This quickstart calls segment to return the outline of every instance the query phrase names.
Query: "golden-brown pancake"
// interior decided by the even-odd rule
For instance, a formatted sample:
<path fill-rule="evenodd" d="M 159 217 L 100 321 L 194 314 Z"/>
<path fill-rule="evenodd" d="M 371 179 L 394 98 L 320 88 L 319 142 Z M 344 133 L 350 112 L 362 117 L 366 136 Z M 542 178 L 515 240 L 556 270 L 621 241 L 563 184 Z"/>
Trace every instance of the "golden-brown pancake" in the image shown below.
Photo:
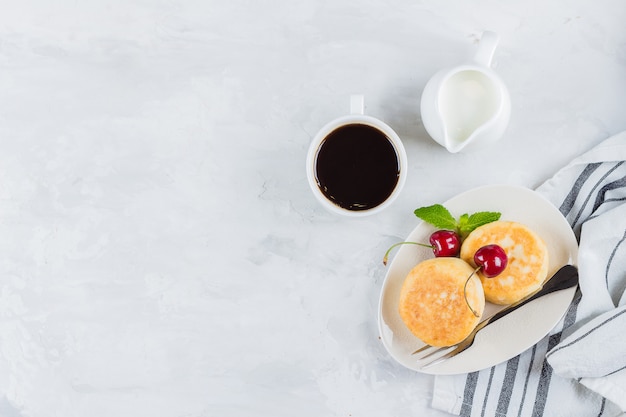
<path fill-rule="evenodd" d="M 466 338 L 479 322 L 479 317 L 475 316 L 468 306 L 464 297 L 464 286 L 467 280 L 471 276 L 467 286 L 467 298 L 470 304 L 480 317 L 483 313 L 485 304 L 484 293 L 479 279 L 475 273 L 472 277 L 473 268 L 463 260 L 456 258 L 445 258 L 441 257 L 422 261 L 410 271 L 405 280 L 401 290 L 399 306 L 399 313 L 404 323 L 413 334 L 427 344 L 434 346 L 448 346 L 456 344 Z"/>
<path fill-rule="evenodd" d="M 545 243 L 536 233 L 526 226 L 516 222 L 506 221 L 496 221 L 482 226 L 471 232 L 464 241 L 461 248 L 460 258 L 474 266 L 473 256 L 479 248 L 488 244 L 496 244 L 502 247 L 508 256 L 508 265 L 501 274 L 493 278 L 487 278 L 479 273 L 483 286 L 486 300 L 495 304 L 510 304 L 523 298 L 538 289 L 546 279 L 549 265 L 548 251 Z"/>

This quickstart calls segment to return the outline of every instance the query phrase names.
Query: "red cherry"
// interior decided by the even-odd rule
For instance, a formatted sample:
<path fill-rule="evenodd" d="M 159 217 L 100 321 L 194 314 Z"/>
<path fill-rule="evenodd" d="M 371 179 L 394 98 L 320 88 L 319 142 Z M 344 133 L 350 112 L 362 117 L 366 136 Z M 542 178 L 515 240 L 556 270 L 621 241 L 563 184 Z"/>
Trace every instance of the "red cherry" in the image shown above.
<path fill-rule="evenodd" d="M 438 230 L 430 235 L 429 241 L 432 246 L 435 257 L 456 257 L 459 253 L 461 244 L 459 236 L 456 232 L 449 230 Z"/>
<path fill-rule="evenodd" d="M 508 258 L 503 248 L 495 244 L 489 244 L 478 249 L 474 255 L 474 261 L 477 266 L 480 267 L 483 275 L 488 278 L 492 278 L 503 272 L 508 263 Z"/>
<path fill-rule="evenodd" d="M 459 236 L 456 232 L 448 230 L 439 230 L 432 233 L 429 239 L 430 245 L 424 243 L 414 242 L 400 242 L 393 245 L 388 249 L 383 258 L 383 264 L 387 265 L 388 256 L 392 249 L 400 245 L 407 244 L 411 244 L 431 248 L 435 257 L 457 257 L 460 251 L 461 242 Z"/>

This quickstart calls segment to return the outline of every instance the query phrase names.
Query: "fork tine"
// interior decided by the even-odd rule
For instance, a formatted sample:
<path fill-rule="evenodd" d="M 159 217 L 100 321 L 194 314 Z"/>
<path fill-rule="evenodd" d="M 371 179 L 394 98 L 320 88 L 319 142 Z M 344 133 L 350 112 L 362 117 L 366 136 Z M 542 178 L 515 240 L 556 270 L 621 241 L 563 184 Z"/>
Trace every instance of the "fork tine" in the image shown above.
<path fill-rule="evenodd" d="M 459 352 L 463 350 L 464 350 L 464 348 L 460 346 L 452 346 L 453 350 L 449 351 L 441 356 L 440 356 L 433 358 L 429 361 L 423 365 L 422 364 L 421 369 L 426 369 L 430 367 L 440 363 L 454 356 Z M 429 355 L 427 356 L 433 356 L 431 355 L 433 354 Z M 426 358 L 422 358 L 422 360 L 424 359 Z"/>
<path fill-rule="evenodd" d="M 434 347 L 430 346 L 431 350 L 424 350 L 425 354 L 422 355 L 416 358 L 418 362 L 419 361 L 422 361 L 426 359 L 435 356 L 437 357 L 433 359 L 436 359 L 441 356 L 441 355 L 446 354 L 452 349 L 456 348 L 456 346 L 442 347 Z"/>
<path fill-rule="evenodd" d="M 433 346 L 427 344 L 425 345 L 411 353 L 411 355 L 415 355 L 416 354 L 424 351 L 428 349 L 433 348 Z"/>

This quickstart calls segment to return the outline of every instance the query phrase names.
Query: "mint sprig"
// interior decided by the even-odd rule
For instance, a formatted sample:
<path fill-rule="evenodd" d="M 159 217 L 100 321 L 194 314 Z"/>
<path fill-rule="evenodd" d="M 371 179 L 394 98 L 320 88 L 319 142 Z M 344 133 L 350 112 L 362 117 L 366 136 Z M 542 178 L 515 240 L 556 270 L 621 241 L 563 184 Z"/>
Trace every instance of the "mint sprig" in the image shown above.
<path fill-rule="evenodd" d="M 430 206 L 420 207 L 413 212 L 417 217 L 430 224 L 440 229 L 451 230 L 456 231 L 463 240 L 470 232 L 483 225 L 500 219 L 502 213 L 483 211 L 470 214 L 466 213 L 462 215 L 457 219 L 441 204 L 435 204 Z"/>
<path fill-rule="evenodd" d="M 502 214 L 498 212 L 476 212 L 471 215 L 463 214 L 459 219 L 458 226 L 458 230 L 462 236 L 465 236 L 475 229 L 483 225 L 499 220 Z"/>
<path fill-rule="evenodd" d="M 457 229 L 457 221 L 451 213 L 441 204 L 436 204 L 430 206 L 422 207 L 415 210 L 414 214 L 419 218 L 426 222 L 431 224 L 440 229 L 453 230 Z"/>

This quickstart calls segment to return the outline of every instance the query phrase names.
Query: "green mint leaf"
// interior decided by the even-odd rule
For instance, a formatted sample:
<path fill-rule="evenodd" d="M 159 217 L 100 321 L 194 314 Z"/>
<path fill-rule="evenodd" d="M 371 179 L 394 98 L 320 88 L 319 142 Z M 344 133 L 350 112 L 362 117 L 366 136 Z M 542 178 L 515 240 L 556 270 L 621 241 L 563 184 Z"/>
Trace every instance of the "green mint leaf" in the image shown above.
<path fill-rule="evenodd" d="M 422 207 L 415 210 L 414 213 L 417 217 L 434 226 L 441 229 L 456 230 L 457 226 L 456 220 L 448 210 L 442 204 L 437 204 L 429 206 Z"/>
<path fill-rule="evenodd" d="M 464 231 L 468 229 L 469 215 L 466 213 L 460 216 L 457 223 L 457 230 L 461 235 L 462 237 L 466 236 L 469 232 L 465 233 Z"/>
<path fill-rule="evenodd" d="M 473 214 L 468 216 L 467 214 L 463 215 L 459 221 L 459 231 L 463 237 L 465 236 L 475 229 L 483 225 L 496 221 L 500 219 L 501 213 L 497 212 L 477 212 Z"/>

